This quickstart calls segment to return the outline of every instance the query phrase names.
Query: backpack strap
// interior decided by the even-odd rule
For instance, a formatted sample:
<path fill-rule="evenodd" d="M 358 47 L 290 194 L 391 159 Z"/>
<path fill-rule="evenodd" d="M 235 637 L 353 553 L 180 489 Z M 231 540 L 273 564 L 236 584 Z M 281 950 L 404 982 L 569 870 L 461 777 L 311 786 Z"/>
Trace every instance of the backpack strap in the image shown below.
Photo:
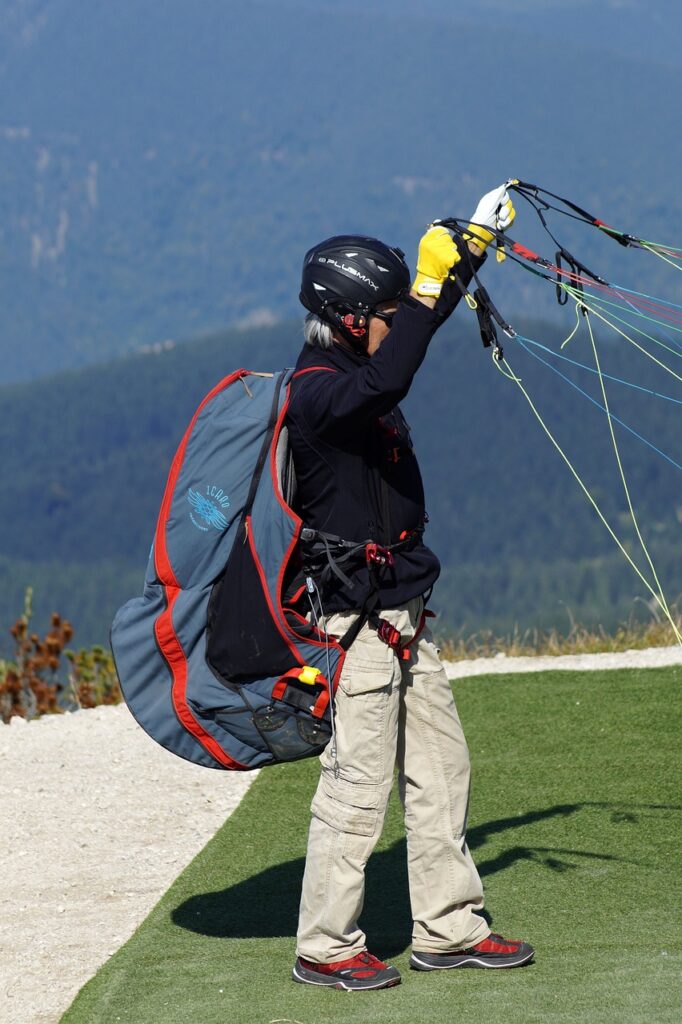
<path fill-rule="evenodd" d="M 253 473 L 249 490 L 241 517 L 242 523 L 246 523 L 246 518 L 250 514 L 260 481 L 263 469 L 269 453 L 277 421 L 279 410 L 280 396 L 283 383 L 288 371 L 284 370 L 279 375 L 274 389 L 269 418 L 263 441 Z"/>
<path fill-rule="evenodd" d="M 292 376 L 292 380 L 306 374 L 317 371 L 336 373 L 340 372 L 337 369 L 325 366 L 312 366 L 296 371 Z"/>

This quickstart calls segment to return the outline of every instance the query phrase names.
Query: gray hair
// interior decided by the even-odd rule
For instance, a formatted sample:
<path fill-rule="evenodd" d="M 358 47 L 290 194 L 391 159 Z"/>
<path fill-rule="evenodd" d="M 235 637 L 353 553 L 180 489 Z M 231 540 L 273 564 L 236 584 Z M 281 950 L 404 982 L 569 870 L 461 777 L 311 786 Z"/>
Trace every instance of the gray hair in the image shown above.
<path fill-rule="evenodd" d="M 332 327 L 323 321 L 317 314 L 310 312 L 305 317 L 303 329 L 306 343 L 311 346 L 318 346 L 323 349 L 331 349 L 334 343 Z"/>

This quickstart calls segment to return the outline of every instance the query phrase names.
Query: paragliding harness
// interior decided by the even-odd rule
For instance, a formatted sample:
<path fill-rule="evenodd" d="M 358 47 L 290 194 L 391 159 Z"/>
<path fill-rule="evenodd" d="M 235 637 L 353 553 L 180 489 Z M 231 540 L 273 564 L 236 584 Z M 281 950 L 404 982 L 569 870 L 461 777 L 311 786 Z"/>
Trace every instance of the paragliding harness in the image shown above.
<path fill-rule="evenodd" d="M 199 405 L 173 459 L 157 523 L 142 595 L 124 604 L 112 624 L 111 642 L 124 698 L 137 721 L 152 738 L 177 755 L 207 767 L 247 770 L 319 754 L 334 733 L 333 698 L 348 648 L 368 620 L 400 657 L 407 657 L 396 629 L 376 614 L 381 576 L 397 552 L 417 544 L 424 527 L 403 535 L 398 543 L 383 547 L 372 540 L 351 541 L 306 527 L 292 508 L 295 482 L 285 421 L 293 370 L 267 375 L 241 369 L 221 380 Z M 321 594 L 333 575 L 349 584 L 348 572 L 365 562 L 371 585 L 357 618 L 341 639 L 325 633 Z"/>

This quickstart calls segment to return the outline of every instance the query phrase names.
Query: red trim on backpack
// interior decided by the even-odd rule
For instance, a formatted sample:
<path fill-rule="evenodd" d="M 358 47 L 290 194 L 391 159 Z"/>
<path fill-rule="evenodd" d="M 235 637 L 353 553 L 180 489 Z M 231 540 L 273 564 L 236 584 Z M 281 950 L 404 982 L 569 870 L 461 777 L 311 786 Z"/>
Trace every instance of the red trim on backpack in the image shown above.
<path fill-rule="evenodd" d="M 319 693 L 311 710 L 312 715 L 317 718 L 322 718 L 329 703 L 330 695 L 330 687 L 328 681 L 324 675 L 318 670 L 318 675 L 315 681 L 315 685 L 323 686 L 323 690 Z M 290 680 L 294 682 L 300 681 L 300 674 L 298 669 L 294 668 L 285 673 L 275 684 L 272 690 L 272 695 L 273 699 L 283 700 Z M 309 694 L 312 698 L 313 693 Z"/>
<path fill-rule="evenodd" d="M 278 614 L 272 602 L 266 575 L 256 550 L 253 537 L 252 518 L 249 514 L 246 519 L 246 526 L 249 546 L 261 583 L 261 587 L 269 608 L 273 621 L 292 654 L 296 662 L 302 666 L 306 664 L 305 660 L 294 644 L 283 625 L 283 621 Z M 298 530 L 293 540 L 290 551 L 298 538 Z M 281 604 L 279 600 L 279 581 L 278 583 L 278 605 L 281 613 Z M 289 558 L 288 553 L 283 562 L 283 566 Z M 280 568 L 280 578 L 283 573 Z"/>
<path fill-rule="evenodd" d="M 187 671 L 187 661 L 181 644 L 174 628 L 172 617 L 173 609 L 180 592 L 180 588 L 170 588 L 164 587 L 167 603 L 166 609 L 157 619 L 154 625 L 154 633 L 161 652 L 169 667 L 172 678 L 172 700 L 175 711 L 181 724 L 204 748 L 219 764 L 226 768 L 234 770 L 248 770 L 246 767 L 226 754 L 216 739 L 202 727 L 191 711 L 186 699 Z"/>
<path fill-rule="evenodd" d="M 199 415 L 206 405 L 218 394 L 236 380 L 249 374 L 246 369 L 240 369 L 221 380 L 204 398 L 198 407 L 179 445 L 172 462 L 157 522 L 154 545 L 155 566 L 160 582 L 166 586 L 178 587 L 179 585 L 169 558 L 166 542 L 166 528 L 176 484 L 181 471 L 188 442 Z"/>
<path fill-rule="evenodd" d="M 172 679 L 171 697 L 175 711 L 181 724 L 213 758 L 225 768 L 240 770 L 249 770 L 225 753 L 213 736 L 207 732 L 193 714 L 186 701 L 187 671 L 187 660 L 173 624 L 172 611 L 181 589 L 170 561 L 166 541 L 166 529 L 176 484 L 181 471 L 188 442 L 198 417 L 206 405 L 218 394 L 237 380 L 248 375 L 249 371 L 241 369 L 224 378 L 207 394 L 198 407 L 179 445 L 172 462 L 157 522 L 154 545 L 154 556 L 156 572 L 164 588 L 166 608 L 154 624 L 154 633 L 161 652 L 169 668 Z"/>
<path fill-rule="evenodd" d="M 293 607 L 301 598 L 306 590 L 306 585 L 302 584 L 287 600 L 286 606 L 284 606 L 288 612 L 291 612 L 303 621 L 307 621 L 304 617 L 297 613 Z"/>
<path fill-rule="evenodd" d="M 288 392 L 276 423 L 270 453 L 270 468 L 272 488 L 279 505 L 295 526 L 294 535 L 282 561 L 278 575 L 276 587 L 277 604 L 282 621 L 285 621 L 281 600 L 284 577 L 289 562 L 298 543 L 300 531 L 303 523 L 299 516 L 287 505 L 281 493 L 279 477 L 277 469 L 276 453 L 280 435 L 289 406 L 289 397 Z"/>
<path fill-rule="evenodd" d="M 319 695 L 312 709 L 312 715 L 316 718 L 323 718 L 325 712 L 329 704 L 330 696 L 329 687 L 327 686 Z"/>
<path fill-rule="evenodd" d="M 281 493 L 276 460 L 276 451 L 279 438 L 289 406 L 289 394 L 286 399 L 280 412 L 275 428 L 270 455 L 270 468 L 273 493 L 282 509 L 295 525 L 295 533 L 282 561 L 278 575 L 276 587 L 277 602 L 282 622 L 296 637 L 304 642 L 317 647 L 326 647 L 328 641 L 299 636 L 291 630 L 287 622 L 281 597 L 284 585 L 284 577 L 290 560 L 299 541 L 300 531 L 303 525 L 302 521 L 284 500 Z M 327 369 L 323 367 L 312 367 L 301 372 L 308 372 L 315 369 Z M 344 651 L 340 661 L 346 656 Z M 332 639 L 331 644 L 337 643 Z"/>

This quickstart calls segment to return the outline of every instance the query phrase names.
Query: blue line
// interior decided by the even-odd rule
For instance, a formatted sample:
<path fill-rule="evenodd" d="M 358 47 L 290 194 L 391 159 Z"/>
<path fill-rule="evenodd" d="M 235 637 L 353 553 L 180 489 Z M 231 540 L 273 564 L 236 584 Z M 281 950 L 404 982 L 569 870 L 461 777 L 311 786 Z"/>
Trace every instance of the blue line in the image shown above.
<path fill-rule="evenodd" d="M 669 348 L 659 339 L 647 333 L 633 323 L 615 315 L 608 307 L 618 308 L 622 312 L 628 312 L 622 304 L 604 299 L 603 297 L 590 295 L 589 299 L 598 311 L 599 309 L 606 323 L 614 330 L 619 331 L 607 318 L 609 316 L 645 337 L 674 354 L 682 357 L 682 342 L 671 337 L 663 331 L 656 332 L 662 335 L 675 346 L 675 350 Z M 637 317 L 682 334 L 682 327 L 674 327 L 662 321 L 656 320 L 646 314 L 637 310 L 635 306 L 626 299 L 622 299 Z M 575 299 L 577 295 L 572 291 L 568 293 Z"/>
<path fill-rule="evenodd" d="M 639 292 L 617 284 L 610 284 L 610 287 L 617 290 L 627 292 L 631 294 L 650 299 L 661 304 L 679 309 L 682 309 L 682 305 L 674 303 L 646 293 Z"/>
<path fill-rule="evenodd" d="M 620 302 L 616 302 L 611 299 L 604 298 L 602 295 L 590 295 L 590 300 L 597 304 L 599 309 L 606 313 L 609 312 L 604 307 L 614 307 L 622 311 L 626 312 L 624 304 L 638 317 L 677 333 L 682 333 L 682 325 L 678 327 L 650 315 L 651 311 L 641 311 L 632 303 L 626 298 L 619 296 Z M 631 324 L 631 326 L 645 336 L 645 332 Z M 674 342 L 679 346 L 679 340 Z M 654 337 L 652 340 L 659 344 Z"/>
<path fill-rule="evenodd" d="M 598 371 L 593 367 L 587 365 L 563 355 L 538 342 L 521 335 L 517 333 L 517 337 L 557 358 L 589 372 L 598 375 Z M 670 396 L 659 393 L 647 388 L 608 374 L 602 373 L 604 378 L 624 385 L 631 388 L 674 403 L 682 406 L 682 399 L 677 399 Z"/>
<path fill-rule="evenodd" d="M 614 285 L 613 288 L 622 291 L 627 291 L 635 295 L 648 298 L 668 306 L 682 309 L 682 306 L 673 303 L 669 303 L 649 295 L 645 293 L 637 292 Z M 682 342 L 672 337 L 665 331 L 659 331 L 658 333 L 662 334 L 665 339 L 670 342 L 678 348 L 682 349 Z M 640 317 L 647 318 L 644 314 L 639 312 L 634 305 L 626 299 L 624 300 L 633 312 Z M 659 320 L 654 320 L 655 323 L 670 330 L 670 326 Z M 634 329 L 637 330 L 634 324 L 630 324 Z M 648 319 L 653 319 L 649 316 Z"/>
<path fill-rule="evenodd" d="M 516 339 L 524 350 L 534 358 L 544 364 L 561 377 L 572 387 L 613 420 L 658 454 L 677 469 L 682 471 L 682 466 L 623 421 L 608 411 L 604 406 L 576 384 L 571 379 L 550 363 L 534 352 L 526 345 L 518 334 Z"/>

